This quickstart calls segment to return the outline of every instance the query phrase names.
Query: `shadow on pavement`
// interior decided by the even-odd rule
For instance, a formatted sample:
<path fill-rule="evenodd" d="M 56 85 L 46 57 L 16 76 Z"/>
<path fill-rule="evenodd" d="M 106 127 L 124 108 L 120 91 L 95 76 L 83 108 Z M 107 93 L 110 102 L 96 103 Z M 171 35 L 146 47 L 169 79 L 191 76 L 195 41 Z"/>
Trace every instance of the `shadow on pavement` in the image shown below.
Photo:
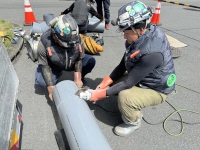
<path fill-rule="evenodd" d="M 118 108 L 117 97 L 118 96 L 110 96 L 112 97 L 108 97 L 102 100 L 97 101 L 95 104 L 92 102 L 87 102 L 88 105 L 91 110 L 94 110 L 94 116 L 100 121 L 106 124 L 114 127 L 115 126 L 123 122 L 121 118 L 121 114 Z M 86 80 L 88 84 L 86 85 L 92 89 L 96 89 L 96 87 L 100 84 L 103 79 L 101 78 L 97 78 L 94 80 L 87 78 L 86 79 Z"/>
<path fill-rule="evenodd" d="M 192 8 L 183 8 L 183 9 L 191 11 L 200 11 L 200 9 Z"/>
<path fill-rule="evenodd" d="M 94 114 L 97 119 L 103 123 L 104 123 L 110 126 L 114 127 L 119 124 L 123 122 L 121 118 L 121 114 L 118 108 L 117 101 L 117 96 L 113 96 L 115 97 L 110 97 L 103 100 L 101 100 L 97 102 L 94 105 L 92 102 L 88 102 L 88 105 L 91 110 L 94 110 Z"/>
<path fill-rule="evenodd" d="M 62 129 L 62 125 L 60 119 L 57 109 L 55 103 L 50 100 L 48 92 L 46 88 L 39 85 L 36 85 L 35 83 L 35 93 L 41 95 L 45 95 L 45 96 L 47 100 L 47 104 L 51 107 L 52 113 L 54 117 L 55 123 L 58 130 Z"/>

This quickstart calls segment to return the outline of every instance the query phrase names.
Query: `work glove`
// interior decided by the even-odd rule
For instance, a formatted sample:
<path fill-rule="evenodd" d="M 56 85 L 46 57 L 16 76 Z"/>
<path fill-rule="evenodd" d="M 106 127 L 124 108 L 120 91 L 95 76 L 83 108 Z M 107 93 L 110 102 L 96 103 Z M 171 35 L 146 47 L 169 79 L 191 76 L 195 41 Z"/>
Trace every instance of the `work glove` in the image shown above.
<path fill-rule="evenodd" d="M 78 95 L 81 99 L 87 100 L 95 102 L 102 99 L 106 97 L 106 89 L 94 90 L 89 89 L 89 90 L 79 92 Z"/>
<path fill-rule="evenodd" d="M 49 92 L 49 97 L 51 101 L 54 101 L 52 93 L 54 88 L 54 86 L 47 86 L 48 94 Z"/>
<path fill-rule="evenodd" d="M 81 88 L 83 85 L 83 83 L 81 79 L 81 72 L 74 72 L 74 81 L 78 88 Z"/>
<path fill-rule="evenodd" d="M 95 88 L 98 89 L 107 89 L 109 86 L 110 85 L 114 82 L 113 81 L 109 76 L 105 76 L 101 83 Z"/>

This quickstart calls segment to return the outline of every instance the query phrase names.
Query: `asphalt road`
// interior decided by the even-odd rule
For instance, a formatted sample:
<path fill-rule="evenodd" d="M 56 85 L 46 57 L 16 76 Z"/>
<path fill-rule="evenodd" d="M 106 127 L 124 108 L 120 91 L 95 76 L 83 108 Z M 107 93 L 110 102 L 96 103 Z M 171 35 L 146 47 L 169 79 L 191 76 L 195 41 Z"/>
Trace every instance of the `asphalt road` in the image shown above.
<path fill-rule="evenodd" d="M 186 109 L 200 112 L 199 104 L 200 94 L 194 91 L 200 92 L 199 84 L 200 86 L 199 75 L 200 69 L 199 65 L 200 51 L 200 9 L 162 2 L 161 7 L 161 27 L 166 34 L 182 42 L 188 46 L 179 48 L 182 54 L 181 57 L 174 59 L 177 78 L 176 86 L 177 94 L 169 95 L 168 100 L 176 109 Z M 51 103 L 49 103 L 48 96 L 46 89 L 40 87 L 34 86 L 34 76 L 37 63 L 34 63 L 28 58 L 26 49 L 23 49 L 20 56 L 14 66 L 20 81 L 18 93 L 18 99 L 22 105 L 23 124 L 22 149 L 37 150 L 56 150 L 58 149 L 54 135 L 55 130 L 62 128 L 55 106 Z M 199 142 L 200 125 L 192 125 L 184 124 L 184 128 L 183 133 L 179 136 L 171 136 L 164 131 L 162 124 L 150 125 L 143 121 L 140 129 L 127 137 L 122 137 L 116 136 L 113 132 L 113 128 L 117 125 L 122 122 L 120 114 L 117 107 L 117 97 L 111 97 L 96 103 L 98 105 L 88 104 L 96 119 L 97 123 L 107 139 L 113 150 L 161 150 L 186 150 L 184 149 L 199 150 L 200 145 Z M 91 88 L 95 88 L 103 77 L 110 74 L 111 70 L 119 63 L 124 52 L 124 41 L 123 36 L 115 32 L 117 28 L 111 26 L 111 30 L 105 30 L 104 35 L 104 52 L 99 56 L 95 56 L 97 62 L 95 67 L 91 73 L 87 75 L 86 80 L 88 81 Z M 72 3 L 72 1 L 44 0 L 35 0 L 30 2 L 37 21 L 39 22 L 43 20 L 43 14 L 50 13 L 57 15 Z M 23 1 L 17 1 L 13 0 L 5 1 L 1 0 L 0 11 L 0 19 L 5 19 L 23 26 L 24 20 L 24 5 Z M 165 102 L 157 106 L 146 108 L 143 111 L 144 118 L 150 123 L 155 124 L 165 119 L 168 115 L 175 110 Z M 110 7 L 111 15 L 111 19 L 115 19 L 119 8 L 129 0 L 113 0 Z M 200 116 L 190 112 L 182 111 L 181 114 L 185 122 L 192 123 L 200 122 Z M 176 121 L 168 121 L 166 125 L 167 130 L 171 133 L 178 134 L 181 128 L 180 122 Z M 188 3 L 192 5 L 200 6 L 199 0 L 180 0 L 179 3 Z M 154 0 L 143 0 L 144 3 L 154 8 L 158 2 Z M 29 34 L 30 26 L 25 26 L 26 34 Z M 170 119 L 176 119 L 180 120 L 177 114 Z M 97 105 L 102 106 L 106 111 Z"/>

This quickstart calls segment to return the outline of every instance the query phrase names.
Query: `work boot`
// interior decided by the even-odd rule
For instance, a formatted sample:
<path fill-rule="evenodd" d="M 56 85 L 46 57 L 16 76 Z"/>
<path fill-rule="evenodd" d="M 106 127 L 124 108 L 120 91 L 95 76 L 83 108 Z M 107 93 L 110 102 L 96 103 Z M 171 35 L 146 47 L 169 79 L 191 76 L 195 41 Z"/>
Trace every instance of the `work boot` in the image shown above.
<path fill-rule="evenodd" d="M 109 24 L 105 24 L 105 29 L 109 30 L 110 29 L 110 25 Z"/>
<path fill-rule="evenodd" d="M 141 119 L 137 120 L 139 121 L 133 123 L 125 121 L 127 123 L 123 123 L 115 127 L 114 130 L 115 134 L 119 135 L 120 136 L 126 136 L 130 134 L 140 128 L 141 124 Z M 125 118 L 122 117 L 123 121 Z"/>

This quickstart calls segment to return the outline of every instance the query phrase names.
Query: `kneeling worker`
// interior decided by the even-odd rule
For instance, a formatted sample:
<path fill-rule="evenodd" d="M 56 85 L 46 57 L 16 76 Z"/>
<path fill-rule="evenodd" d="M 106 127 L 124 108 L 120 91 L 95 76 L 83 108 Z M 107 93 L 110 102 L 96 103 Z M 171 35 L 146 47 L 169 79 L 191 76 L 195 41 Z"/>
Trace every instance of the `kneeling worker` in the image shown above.
<path fill-rule="evenodd" d="M 118 25 L 119 31 L 123 32 L 124 36 L 126 40 L 125 45 L 125 52 L 118 66 L 116 66 L 109 76 L 105 77 L 101 83 L 97 86 L 96 90 L 87 90 L 84 92 L 80 93 L 80 98 L 92 101 L 97 101 L 112 95 L 118 95 L 118 106 L 122 116 L 123 123 L 115 127 L 114 131 L 117 135 L 122 136 L 126 136 L 130 134 L 136 130 L 141 126 L 142 114 L 142 108 L 157 105 L 165 101 L 168 95 L 174 90 L 175 86 L 176 77 L 175 72 L 174 65 L 171 53 L 170 45 L 165 35 L 158 26 L 150 24 L 150 20 L 152 15 L 152 10 L 143 3 L 139 1 L 133 1 L 126 4 L 119 9 L 118 13 L 118 17 L 114 25 Z M 117 79 L 119 82 L 116 83 Z M 111 86 L 112 82 L 114 84 Z"/>
<path fill-rule="evenodd" d="M 52 92 L 55 84 L 63 80 L 67 80 L 67 75 L 70 71 L 74 71 L 74 81 L 80 89 L 83 85 L 83 80 L 84 76 L 92 70 L 95 64 L 95 60 L 92 56 L 84 54 L 83 44 L 79 35 L 77 22 L 68 14 L 66 15 L 62 15 L 53 19 L 50 23 L 52 27 L 41 36 L 41 40 L 38 47 L 38 59 L 39 65 L 36 72 L 36 84 L 43 85 L 41 86 L 46 86 L 49 93 L 49 98 L 53 101 Z"/>
<path fill-rule="evenodd" d="M 103 21 L 103 17 L 99 14 L 98 15 L 97 11 L 90 5 L 95 3 L 94 2 L 93 0 L 74 0 L 76 1 L 72 3 L 71 6 L 62 12 L 61 11 L 61 15 L 71 13 L 71 15 L 76 21 L 79 27 L 79 32 L 82 34 L 86 34 L 87 32 L 87 30 L 89 22 L 88 18 L 89 14 L 89 13 L 93 16 L 95 16 L 102 21 Z"/>

